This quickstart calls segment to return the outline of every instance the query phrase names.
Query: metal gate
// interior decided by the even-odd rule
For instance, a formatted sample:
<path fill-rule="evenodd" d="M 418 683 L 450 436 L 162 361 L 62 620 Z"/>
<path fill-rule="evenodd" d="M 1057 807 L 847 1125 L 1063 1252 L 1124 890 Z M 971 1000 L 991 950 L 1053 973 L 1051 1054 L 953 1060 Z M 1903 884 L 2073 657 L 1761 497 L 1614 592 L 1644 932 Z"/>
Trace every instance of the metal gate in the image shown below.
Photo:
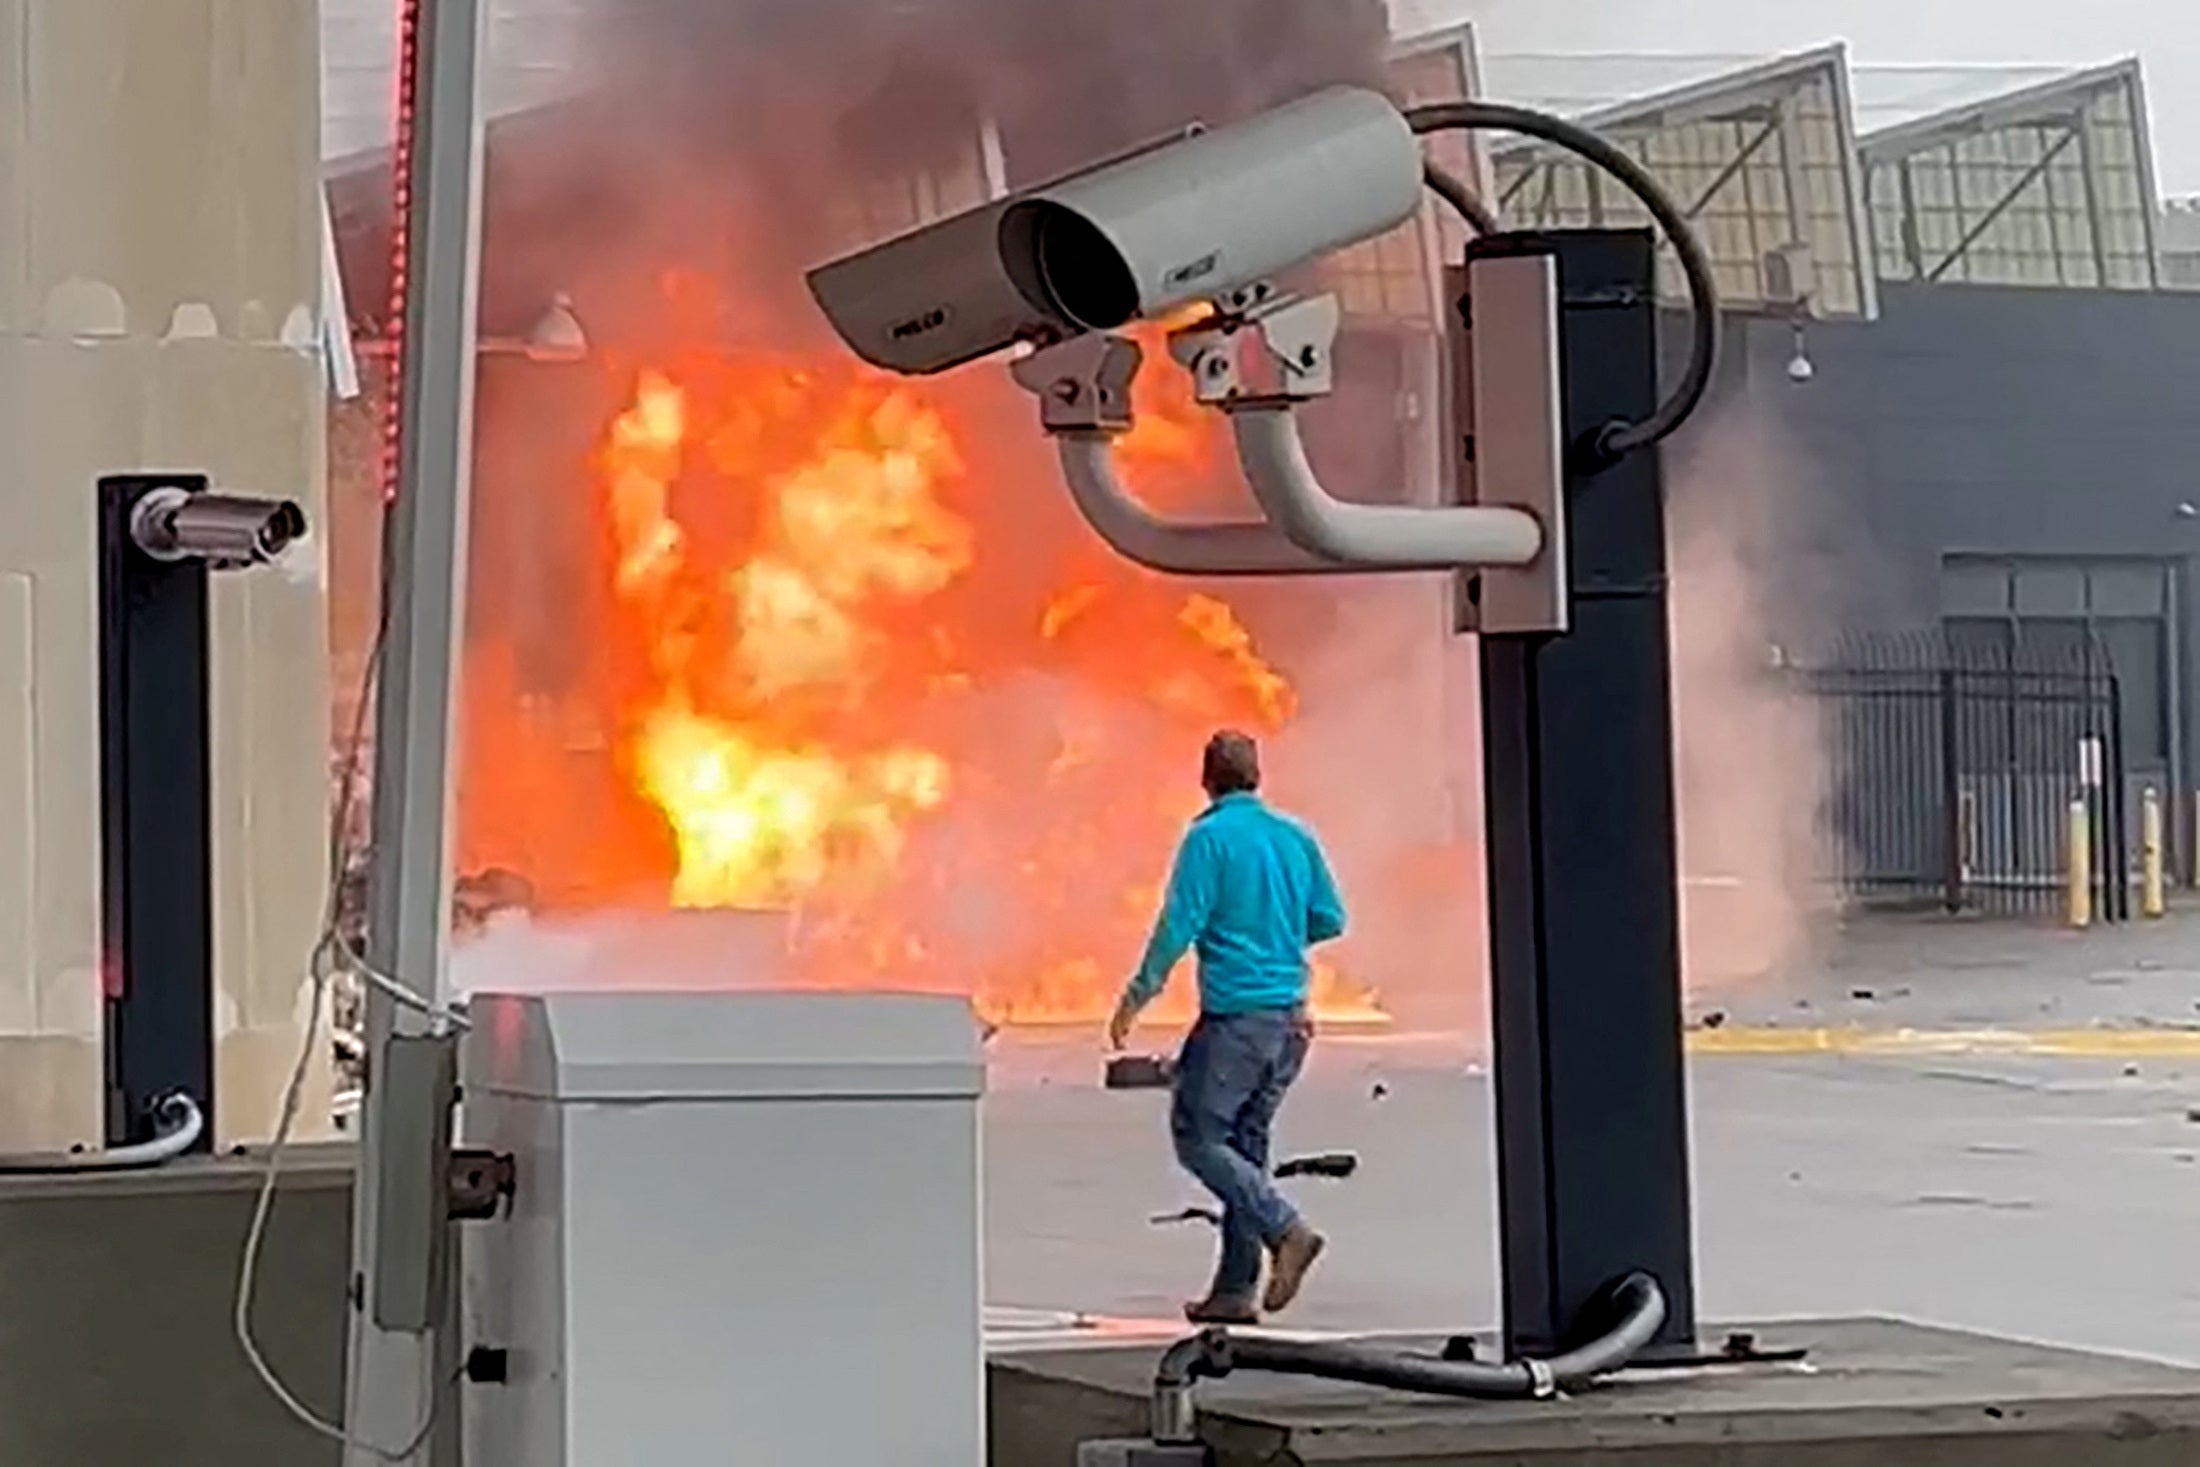
<path fill-rule="evenodd" d="M 2137 793 L 2127 788 L 2118 686 L 2107 652 L 2099 643 L 1968 645 L 1935 635 L 1848 637 L 1817 664 L 1794 669 L 1799 690 L 1816 701 L 1828 775 L 1819 826 L 1825 875 L 1849 902 L 1863 905 L 2009 913 L 2056 911 L 2068 887 L 2073 803 L 2087 804 L 2095 915 L 2111 922 L 2128 918 Z"/>

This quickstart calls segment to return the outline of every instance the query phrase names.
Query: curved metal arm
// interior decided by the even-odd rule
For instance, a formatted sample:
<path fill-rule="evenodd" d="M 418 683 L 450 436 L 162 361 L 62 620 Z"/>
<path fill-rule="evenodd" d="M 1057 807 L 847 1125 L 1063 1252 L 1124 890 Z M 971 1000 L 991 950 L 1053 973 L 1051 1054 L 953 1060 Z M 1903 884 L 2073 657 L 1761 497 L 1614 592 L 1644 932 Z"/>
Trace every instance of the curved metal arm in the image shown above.
<path fill-rule="evenodd" d="M 133 1145 L 108 1149 L 101 1152 L 0 1155 L 0 1174 L 71 1174 L 143 1169 L 160 1166 L 184 1154 L 197 1142 L 204 1128 L 203 1111 L 188 1095 L 177 1091 L 156 1104 L 154 1118 L 159 1128 L 152 1139 Z"/>
<path fill-rule="evenodd" d="M 1104 431 L 1055 433 L 1060 464 L 1072 498 L 1088 523 L 1116 552 L 1145 567 L 1168 574 L 1206 576 L 1347 574 L 1359 569 L 1326 559 L 1293 543 L 1271 525 L 1257 521 L 1196 522 L 1168 521 L 1153 514 L 1126 493 L 1113 465 L 1113 437 Z"/>
<path fill-rule="evenodd" d="M 1479 566 L 1521 566 L 1534 561 L 1544 545 L 1543 528 L 1532 514 L 1516 509 L 1481 506 L 1438 508 L 1352 504 L 1336 499 L 1323 488 L 1309 463 L 1291 407 L 1266 405 L 1235 410 L 1231 418 L 1242 469 L 1267 518 L 1291 542 L 1305 551 L 1364 570 L 1449 570 Z"/>

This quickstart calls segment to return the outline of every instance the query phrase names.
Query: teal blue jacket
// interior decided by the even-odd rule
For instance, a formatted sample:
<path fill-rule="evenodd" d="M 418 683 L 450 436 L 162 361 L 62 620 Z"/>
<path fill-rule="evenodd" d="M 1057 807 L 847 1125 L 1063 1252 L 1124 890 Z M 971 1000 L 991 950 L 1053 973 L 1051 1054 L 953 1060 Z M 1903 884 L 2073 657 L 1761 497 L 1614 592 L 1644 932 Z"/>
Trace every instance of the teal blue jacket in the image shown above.
<path fill-rule="evenodd" d="M 1142 1007 L 1158 995 L 1187 948 L 1196 948 L 1202 1013 L 1219 1016 L 1293 1008 L 1306 1000 L 1308 980 L 1307 948 L 1340 936 L 1345 929 L 1345 912 L 1322 850 L 1312 834 L 1295 821 L 1268 808 L 1255 794 L 1224 795 L 1193 821 L 1176 856 L 1163 907 L 1126 998 L 1133 1007 Z"/>

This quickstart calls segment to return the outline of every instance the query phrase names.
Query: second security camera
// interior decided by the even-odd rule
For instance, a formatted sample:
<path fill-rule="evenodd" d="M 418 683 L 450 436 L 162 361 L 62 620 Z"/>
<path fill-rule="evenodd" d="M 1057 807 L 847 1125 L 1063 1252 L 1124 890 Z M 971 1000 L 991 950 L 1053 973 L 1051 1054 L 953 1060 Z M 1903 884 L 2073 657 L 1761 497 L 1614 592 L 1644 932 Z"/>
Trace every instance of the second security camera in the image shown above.
<path fill-rule="evenodd" d="M 1193 301 L 1218 298 L 1346 246 L 1383 234 L 1411 217 L 1419 203 L 1423 162 L 1418 143 L 1400 112 L 1378 92 L 1340 86 L 1229 126 L 1184 137 L 936 223 L 810 272 L 808 285 L 847 346 L 872 364 L 909 375 L 936 372 L 992 354 L 1020 341 L 1048 342 L 1161 315 Z"/>
<path fill-rule="evenodd" d="M 179 486 L 156 488 L 139 500 L 131 518 L 131 535 L 146 554 L 164 561 L 201 560 L 225 570 L 272 562 L 309 530 L 302 509 L 292 501 L 191 491 Z"/>

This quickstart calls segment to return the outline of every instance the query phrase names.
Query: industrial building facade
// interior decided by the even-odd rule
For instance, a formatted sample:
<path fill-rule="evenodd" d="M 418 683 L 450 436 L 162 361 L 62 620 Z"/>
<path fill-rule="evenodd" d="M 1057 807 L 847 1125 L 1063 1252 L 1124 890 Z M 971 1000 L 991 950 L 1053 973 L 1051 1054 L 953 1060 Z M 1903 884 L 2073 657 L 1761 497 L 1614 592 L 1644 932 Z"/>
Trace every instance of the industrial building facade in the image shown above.
<path fill-rule="evenodd" d="M 1594 91 L 1679 63 L 1581 62 L 1489 59 L 1490 84 L 1528 100 L 1568 100 L 1690 199 L 1719 263 L 1730 312 L 1722 432 L 1750 443 L 1677 475 L 1676 495 L 1716 495 L 1766 577 L 1764 645 L 1772 663 L 1855 654 L 1875 638 L 1939 646 L 1952 666 L 2108 670 L 2124 788 L 2116 828 L 2130 847 L 2147 791 L 2166 805 L 2173 844 L 2192 845 L 2194 556 L 2200 549 L 2193 466 L 2200 412 L 2189 386 L 2200 340 L 2200 296 L 2190 295 L 2189 216 L 2158 204 L 2142 71 L 2136 62 L 2065 72 L 1860 67 L 1834 47 L 1605 102 Z M 1581 170 L 1529 144 L 1498 151 L 1497 176 L 1513 217 L 1531 226 L 1603 222 L 1627 205 L 1590 196 Z M 1992 771 L 2002 788 L 2022 778 L 2057 791 L 2050 812 L 2086 782 L 2085 733 L 2025 766 Z M 1950 862 L 1998 841 L 1991 823 L 1948 802 Z M 2020 740 L 2004 740 L 1993 761 L 2018 761 Z M 1949 759 L 1920 735 L 1915 760 Z M 2060 841 L 2040 815 L 2038 841 Z"/>

